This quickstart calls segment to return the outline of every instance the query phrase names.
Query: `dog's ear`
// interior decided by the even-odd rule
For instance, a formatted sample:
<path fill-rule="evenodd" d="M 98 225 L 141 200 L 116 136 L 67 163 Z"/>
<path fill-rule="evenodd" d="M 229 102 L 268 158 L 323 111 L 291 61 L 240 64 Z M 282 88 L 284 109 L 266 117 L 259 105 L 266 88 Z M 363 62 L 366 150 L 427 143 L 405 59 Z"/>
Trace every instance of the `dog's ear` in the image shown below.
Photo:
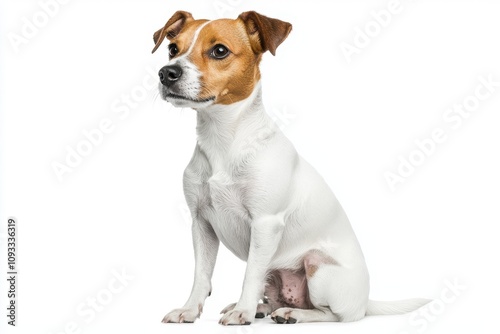
<path fill-rule="evenodd" d="M 274 55 L 278 46 L 285 40 L 292 29 L 292 24 L 276 19 L 267 17 L 254 11 L 250 11 L 240 14 L 238 18 L 242 20 L 244 23 L 252 45 L 253 51 L 263 53 L 269 50 L 273 56 Z"/>
<path fill-rule="evenodd" d="M 164 27 L 160 29 L 154 33 L 153 38 L 155 45 L 152 51 L 153 54 L 158 48 L 166 37 L 169 39 L 171 39 L 178 35 L 186 23 L 190 22 L 190 21 L 194 20 L 191 13 L 183 11 L 177 11 L 167 22 Z"/>

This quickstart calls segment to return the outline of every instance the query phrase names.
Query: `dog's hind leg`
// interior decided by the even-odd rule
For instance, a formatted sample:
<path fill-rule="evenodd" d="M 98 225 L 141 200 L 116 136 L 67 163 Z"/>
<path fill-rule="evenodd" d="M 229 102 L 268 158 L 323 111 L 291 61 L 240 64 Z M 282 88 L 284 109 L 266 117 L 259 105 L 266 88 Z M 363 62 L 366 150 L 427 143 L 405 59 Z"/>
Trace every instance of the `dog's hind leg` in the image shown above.
<path fill-rule="evenodd" d="M 279 324 L 290 324 L 308 322 L 336 322 L 340 320 L 331 310 L 327 308 L 317 309 L 305 309 L 291 308 L 283 307 L 273 312 L 271 315 L 272 320 Z"/>
<path fill-rule="evenodd" d="M 319 250 L 311 250 L 303 257 L 304 269 L 307 286 L 308 297 L 311 307 L 290 307 L 285 304 L 271 313 L 271 317 L 275 322 L 283 324 L 287 323 L 316 322 L 346 322 L 359 320 L 365 316 L 368 300 L 368 277 L 366 268 L 362 262 L 357 266 L 352 264 L 348 267 L 344 267 L 332 257 Z"/>
<path fill-rule="evenodd" d="M 336 318 L 334 321 L 347 322 L 359 320 L 365 316 L 368 303 L 369 285 L 369 281 L 368 272 L 364 260 L 354 261 L 345 266 L 339 263 L 322 251 L 312 250 L 304 257 L 304 264 L 306 273 L 309 295 L 312 304 L 317 308 L 328 314 L 328 312 L 322 309 L 327 307 Z M 317 320 L 320 321 L 333 321 L 331 320 Z"/>

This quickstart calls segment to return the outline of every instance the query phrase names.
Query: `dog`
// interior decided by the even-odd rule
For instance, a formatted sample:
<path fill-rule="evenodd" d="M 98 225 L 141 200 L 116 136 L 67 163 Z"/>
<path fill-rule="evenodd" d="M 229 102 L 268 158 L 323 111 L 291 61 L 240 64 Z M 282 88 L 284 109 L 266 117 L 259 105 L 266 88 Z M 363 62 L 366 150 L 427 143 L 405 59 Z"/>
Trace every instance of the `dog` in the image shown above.
<path fill-rule="evenodd" d="M 154 53 L 166 38 L 170 41 L 168 46 L 169 62 L 159 70 L 159 89 L 162 98 L 176 107 L 189 107 L 197 112 L 197 143 L 192 157 L 183 175 L 184 194 L 192 216 L 192 232 L 195 260 L 195 274 L 191 294 L 182 308 L 174 309 L 163 318 L 164 323 L 191 323 L 201 316 L 205 300 L 211 293 L 211 279 L 220 242 L 247 264 L 241 296 L 238 302 L 227 306 L 220 321 L 221 325 L 243 325 L 269 315 L 277 323 L 330 322 L 347 322 L 359 320 L 367 315 L 400 314 L 412 311 L 429 302 L 426 298 L 387 302 L 369 300 L 369 277 L 363 254 L 346 214 L 327 184 L 314 168 L 298 155 L 293 145 L 266 113 L 263 104 L 259 65 L 263 54 L 268 51 L 273 55 L 292 30 L 292 24 L 251 11 L 240 14 L 237 19 L 197 20 L 188 12 L 178 11 L 154 35 Z"/>

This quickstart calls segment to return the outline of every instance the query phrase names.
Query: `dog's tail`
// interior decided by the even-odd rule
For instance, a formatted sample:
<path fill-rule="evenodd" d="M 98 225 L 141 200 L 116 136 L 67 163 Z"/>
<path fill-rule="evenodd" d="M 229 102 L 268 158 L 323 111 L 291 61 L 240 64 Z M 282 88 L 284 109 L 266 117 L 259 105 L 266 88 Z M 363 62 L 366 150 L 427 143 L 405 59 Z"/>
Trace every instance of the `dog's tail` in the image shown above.
<path fill-rule="evenodd" d="M 419 298 L 414 298 L 416 299 L 411 299 L 395 301 L 377 301 L 369 300 L 366 313 L 367 316 L 374 315 L 391 315 L 402 314 L 410 312 L 415 310 L 430 302 L 432 300 Z"/>

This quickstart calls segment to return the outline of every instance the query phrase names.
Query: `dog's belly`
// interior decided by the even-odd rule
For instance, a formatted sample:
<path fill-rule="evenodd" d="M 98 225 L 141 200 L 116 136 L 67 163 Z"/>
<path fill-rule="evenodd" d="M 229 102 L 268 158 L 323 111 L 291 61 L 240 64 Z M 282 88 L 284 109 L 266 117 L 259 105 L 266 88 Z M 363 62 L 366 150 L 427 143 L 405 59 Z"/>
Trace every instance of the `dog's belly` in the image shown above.
<path fill-rule="evenodd" d="M 234 181 L 226 172 L 218 172 L 208 179 L 204 195 L 207 199 L 205 207 L 200 208 L 200 212 L 203 218 L 207 220 L 212 226 L 220 241 L 239 258 L 246 261 L 248 257 L 250 238 L 251 215 L 245 202 L 245 182 Z"/>
<path fill-rule="evenodd" d="M 265 294 L 273 311 L 282 307 L 287 307 L 305 309 L 310 309 L 314 308 L 309 298 L 309 294 L 304 267 L 297 270 L 288 270 L 284 269 L 271 271 L 267 278 Z"/>

